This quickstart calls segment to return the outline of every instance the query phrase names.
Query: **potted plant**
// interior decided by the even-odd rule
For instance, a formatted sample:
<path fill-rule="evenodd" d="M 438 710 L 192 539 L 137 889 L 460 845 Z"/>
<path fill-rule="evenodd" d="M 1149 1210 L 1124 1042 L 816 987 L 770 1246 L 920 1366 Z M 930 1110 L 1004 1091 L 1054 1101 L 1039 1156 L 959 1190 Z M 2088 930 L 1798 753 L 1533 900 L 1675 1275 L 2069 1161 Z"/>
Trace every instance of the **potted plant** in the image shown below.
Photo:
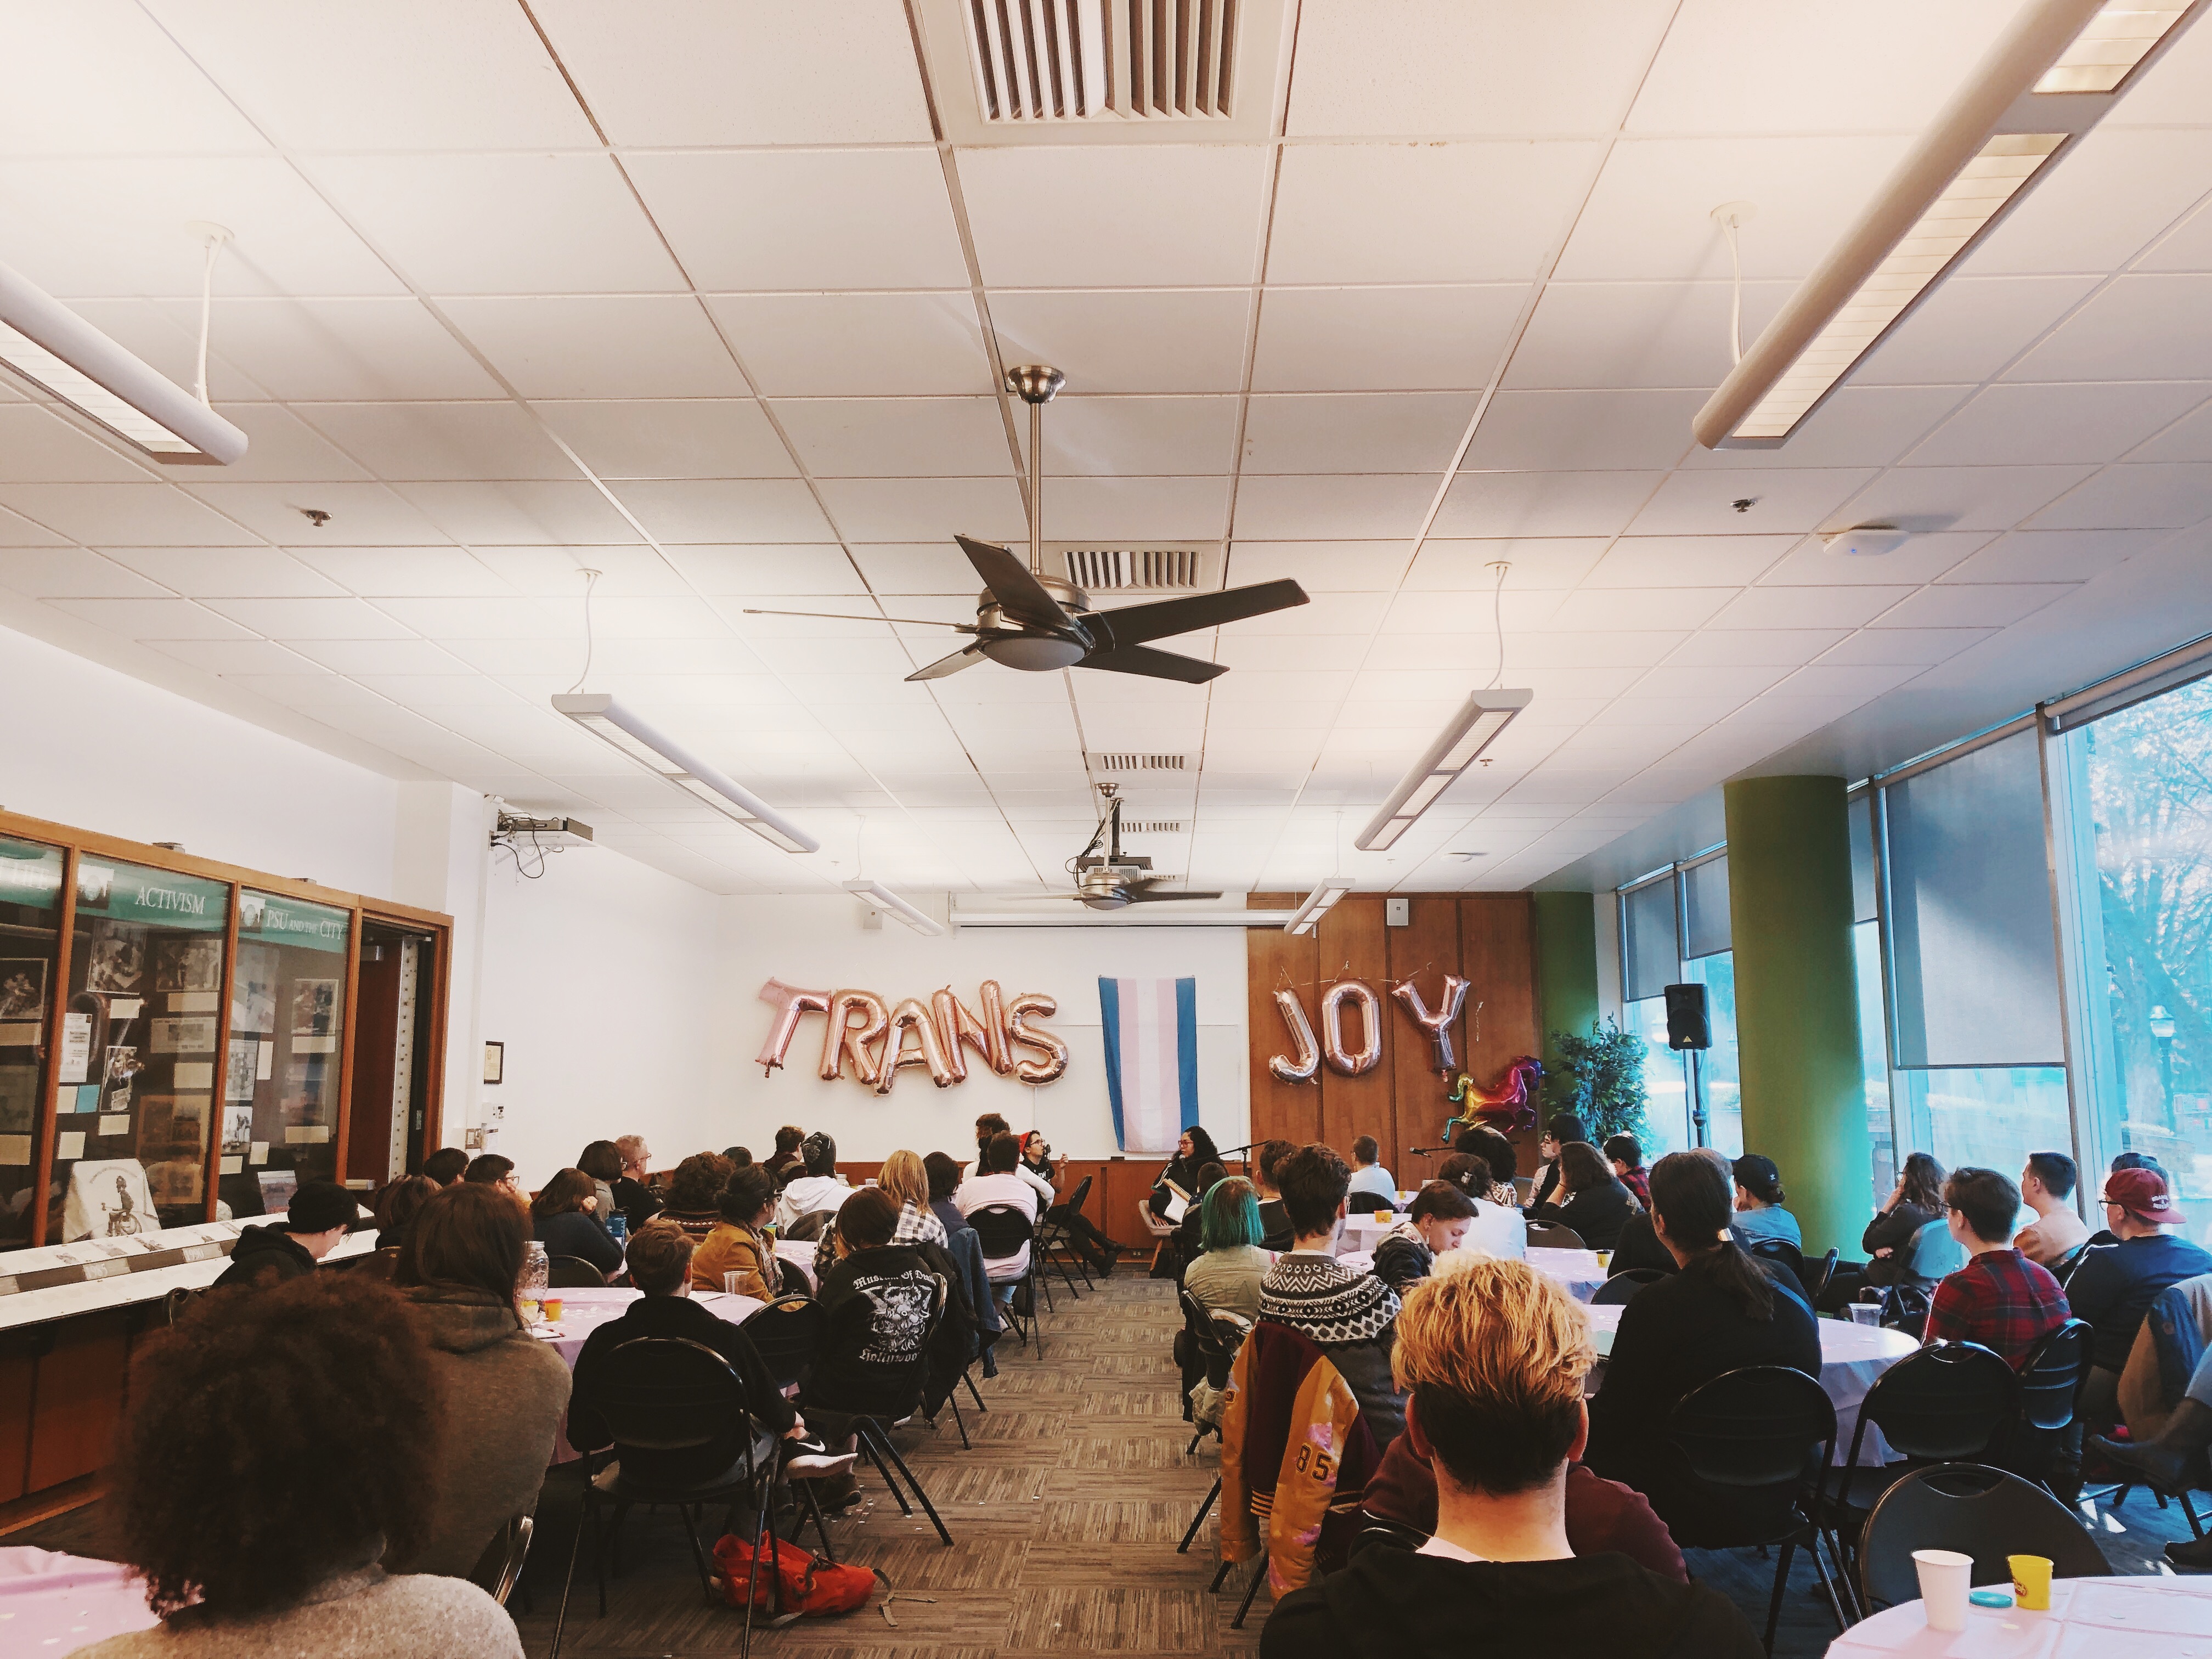
<path fill-rule="evenodd" d="M 1643 1071 L 1645 1046 L 1642 1037 L 1610 1020 L 1593 1020 L 1587 1036 L 1555 1030 L 1550 1038 L 1559 1062 L 1547 1072 L 1545 1091 L 1548 1112 L 1571 1112 L 1581 1119 L 1594 1145 L 1601 1146 L 1608 1137 L 1626 1133 L 1647 1140 L 1646 1097 Z"/>

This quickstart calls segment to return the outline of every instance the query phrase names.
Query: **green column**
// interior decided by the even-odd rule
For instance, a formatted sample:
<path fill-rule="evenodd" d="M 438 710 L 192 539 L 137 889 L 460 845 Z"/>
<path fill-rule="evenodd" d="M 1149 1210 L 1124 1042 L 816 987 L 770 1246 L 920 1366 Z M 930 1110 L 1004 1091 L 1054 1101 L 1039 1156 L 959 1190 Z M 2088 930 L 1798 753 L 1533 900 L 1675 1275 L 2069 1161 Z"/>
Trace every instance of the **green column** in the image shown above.
<path fill-rule="evenodd" d="M 1790 1207 L 1802 1223 L 1806 1255 L 1816 1258 L 1833 1245 L 1852 1255 L 1874 1207 L 1851 933 L 1853 909 L 1844 780 L 1832 777 L 1780 775 L 1729 782 L 1724 791 L 1744 1146 L 1773 1158 L 1783 1173 Z"/>
<path fill-rule="evenodd" d="M 1553 1032 L 1562 1030 L 1583 1036 L 1600 1014 L 1593 894 L 1586 892 L 1559 891 L 1533 894 L 1537 940 L 1537 995 L 1542 1060 L 1548 1073 L 1557 1069 L 1560 1062 L 1553 1041 Z"/>

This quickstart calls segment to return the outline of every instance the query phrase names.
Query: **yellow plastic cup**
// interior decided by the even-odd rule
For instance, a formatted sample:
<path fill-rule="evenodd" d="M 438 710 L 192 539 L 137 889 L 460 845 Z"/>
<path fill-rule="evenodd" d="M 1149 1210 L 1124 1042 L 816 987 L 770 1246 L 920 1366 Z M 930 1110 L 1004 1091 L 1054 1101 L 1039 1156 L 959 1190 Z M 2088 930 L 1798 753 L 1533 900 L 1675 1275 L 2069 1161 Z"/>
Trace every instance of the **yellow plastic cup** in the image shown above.
<path fill-rule="evenodd" d="M 1373 1212 L 1373 1218 L 1378 1223 L 1387 1223 L 1391 1218 L 1393 1212 L 1379 1208 Z"/>
<path fill-rule="evenodd" d="M 2047 1611 L 2051 1608 L 2051 1589 L 2054 1564 L 2049 1558 L 2027 1554 L 2008 1556 L 2008 1562 L 2012 1578 L 2015 1607 L 2024 1610 Z"/>
<path fill-rule="evenodd" d="M 562 1299 L 558 1297 L 548 1297 L 541 1299 L 540 1307 L 544 1317 L 548 1322 L 556 1322 L 562 1318 L 564 1306 Z"/>

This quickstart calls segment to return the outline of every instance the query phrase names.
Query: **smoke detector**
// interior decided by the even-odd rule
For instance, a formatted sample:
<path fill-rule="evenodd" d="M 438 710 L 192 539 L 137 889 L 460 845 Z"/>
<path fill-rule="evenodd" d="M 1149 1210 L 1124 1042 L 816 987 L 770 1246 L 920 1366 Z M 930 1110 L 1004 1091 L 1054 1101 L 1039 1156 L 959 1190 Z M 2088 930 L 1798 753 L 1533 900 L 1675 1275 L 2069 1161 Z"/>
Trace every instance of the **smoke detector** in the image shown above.
<path fill-rule="evenodd" d="M 1823 534 L 1823 546 L 1829 554 L 1847 556 L 1880 556 L 1894 551 L 1909 539 L 1910 532 L 1889 525 L 1868 525 Z"/>

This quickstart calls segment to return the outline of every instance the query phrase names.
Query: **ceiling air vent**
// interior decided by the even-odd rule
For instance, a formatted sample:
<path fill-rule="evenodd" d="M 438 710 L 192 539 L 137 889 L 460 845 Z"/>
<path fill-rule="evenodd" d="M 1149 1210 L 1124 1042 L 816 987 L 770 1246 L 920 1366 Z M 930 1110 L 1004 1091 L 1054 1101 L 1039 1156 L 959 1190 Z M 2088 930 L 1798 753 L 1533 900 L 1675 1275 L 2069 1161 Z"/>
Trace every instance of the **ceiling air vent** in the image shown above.
<path fill-rule="evenodd" d="M 969 56 L 986 124 L 1059 122 L 1094 119 L 1220 120 L 1233 115 L 1239 0 L 965 0 Z"/>
<path fill-rule="evenodd" d="M 1186 769 L 1188 757 L 1182 754 L 1151 754 L 1131 752 L 1095 752 L 1089 757 L 1091 766 L 1097 771 L 1114 773 Z"/>
<path fill-rule="evenodd" d="M 1135 821 L 1125 822 L 1122 827 L 1125 834 L 1151 833 L 1155 834 L 1179 834 L 1184 830 L 1182 821 L 1158 820 L 1155 821 Z"/>
<path fill-rule="evenodd" d="M 1089 595 L 1121 592 L 1206 592 L 1216 586 L 1219 544 L 1194 543 L 1110 547 L 1072 543 L 1046 544 L 1048 556 L 1063 561 L 1067 580 Z"/>

